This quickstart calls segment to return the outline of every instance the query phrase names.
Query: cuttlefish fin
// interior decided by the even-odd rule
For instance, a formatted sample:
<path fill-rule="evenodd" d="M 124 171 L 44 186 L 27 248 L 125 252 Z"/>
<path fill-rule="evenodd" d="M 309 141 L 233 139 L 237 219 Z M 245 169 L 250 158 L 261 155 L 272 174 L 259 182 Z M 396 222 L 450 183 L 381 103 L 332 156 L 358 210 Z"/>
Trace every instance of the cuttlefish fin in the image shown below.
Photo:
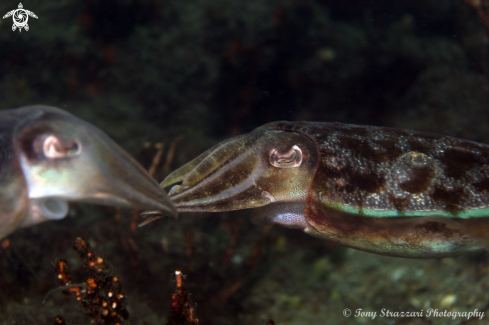
<path fill-rule="evenodd" d="M 423 226 L 427 229 L 429 229 L 428 224 L 433 223 L 434 227 L 439 231 L 445 231 L 447 234 L 456 232 L 463 233 L 467 235 L 478 243 L 484 249 L 489 252 L 489 218 L 471 218 L 467 219 L 457 218 L 452 218 L 437 215 L 433 216 L 422 217 L 418 218 L 407 227 L 402 230 L 396 230 L 398 231 L 402 231 L 407 238 L 415 229 Z"/>
<path fill-rule="evenodd" d="M 475 218 L 471 219 L 458 219 L 460 220 L 448 219 L 460 228 L 463 231 L 477 241 L 485 250 L 489 252 L 489 219 L 485 218 Z"/>

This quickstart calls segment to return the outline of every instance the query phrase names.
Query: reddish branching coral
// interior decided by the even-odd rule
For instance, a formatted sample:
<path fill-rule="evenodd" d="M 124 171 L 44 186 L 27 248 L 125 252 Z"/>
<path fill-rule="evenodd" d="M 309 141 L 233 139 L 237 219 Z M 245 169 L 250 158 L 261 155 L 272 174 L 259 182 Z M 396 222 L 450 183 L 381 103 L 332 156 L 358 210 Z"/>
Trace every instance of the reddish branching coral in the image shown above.
<path fill-rule="evenodd" d="M 87 241 L 78 237 L 75 241 L 74 248 L 83 264 L 84 268 L 88 270 L 89 276 L 85 282 L 78 284 L 73 284 L 71 274 L 67 262 L 61 259 L 56 260 L 56 275 L 61 284 L 65 287 L 63 292 L 74 295 L 80 303 L 88 316 L 91 318 L 91 325 L 125 325 L 129 324 L 129 314 L 126 308 L 126 301 L 121 289 L 119 279 L 115 274 L 114 268 L 98 254 L 92 248 Z M 195 317 L 196 305 L 190 300 L 190 295 L 184 282 L 185 276 L 181 271 L 177 270 L 175 273 L 175 290 L 171 298 L 171 305 L 167 325 L 198 325 L 200 320 Z M 53 325 L 67 325 L 62 317 L 57 316 Z M 272 319 L 265 324 L 270 325 L 275 325 Z M 236 290 L 229 290 L 233 292 Z"/>
<path fill-rule="evenodd" d="M 89 278 L 84 282 L 80 284 L 73 284 L 71 280 L 71 275 L 69 271 L 67 262 L 59 258 L 56 262 L 56 273 L 59 280 L 66 288 L 64 292 L 75 295 L 87 314 L 92 320 L 91 325 L 120 325 L 127 324 L 129 314 L 126 308 L 126 301 L 121 289 L 121 285 L 113 267 L 94 251 L 87 241 L 81 238 L 77 238 L 74 245 L 74 249 L 77 253 L 84 267 L 88 270 Z"/>
<path fill-rule="evenodd" d="M 199 325 L 199 320 L 194 316 L 195 310 L 195 305 L 190 300 L 188 292 L 184 283 L 184 276 L 181 271 L 177 270 L 175 273 L 176 286 L 175 291 L 172 296 L 172 299 L 170 313 L 167 325 L 184 325 L 186 320 L 192 325 Z"/>

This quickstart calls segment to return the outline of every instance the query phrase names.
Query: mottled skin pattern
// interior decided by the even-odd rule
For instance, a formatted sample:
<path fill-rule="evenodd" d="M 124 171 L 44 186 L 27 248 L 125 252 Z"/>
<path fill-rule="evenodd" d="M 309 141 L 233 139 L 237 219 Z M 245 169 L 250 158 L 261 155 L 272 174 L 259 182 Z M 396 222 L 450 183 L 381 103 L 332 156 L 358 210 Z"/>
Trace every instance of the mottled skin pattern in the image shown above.
<path fill-rule="evenodd" d="M 275 223 L 288 227 L 302 229 L 309 234 L 359 249 L 381 254 L 408 257 L 436 257 L 453 255 L 489 248 L 489 146 L 469 141 L 418 132 L 368 126 L 349 125 L 337 123 L 291 122 L 275 122 L 263 126 L 250 133 L 224 141 L 169 175 L 162 183 L 162 187 L 173 185 L 169 196 L 180 211 L 227 211 L 251 208 L 252 220 L 261 223 Z M 297 159 L 301 160 L 300 164 L 293 164 Z"/>
<path fill-rule="evenodd" d="M 309 227 L 305 230 L 312 235 L 337 241 L 345 245 L 382 254 L 415 257 L 428 257 L 450 255 L 479 249 L 487 244 L 485 239 L 489 233 L 489 210 L 489 146 L 469 141 L 406 130 L 334 123 L 292 122 L 277 122 L 260 128 L 297 132 L 307 136 L 315 142 L 320 159 L 307 197 L 305 214 Z"/>

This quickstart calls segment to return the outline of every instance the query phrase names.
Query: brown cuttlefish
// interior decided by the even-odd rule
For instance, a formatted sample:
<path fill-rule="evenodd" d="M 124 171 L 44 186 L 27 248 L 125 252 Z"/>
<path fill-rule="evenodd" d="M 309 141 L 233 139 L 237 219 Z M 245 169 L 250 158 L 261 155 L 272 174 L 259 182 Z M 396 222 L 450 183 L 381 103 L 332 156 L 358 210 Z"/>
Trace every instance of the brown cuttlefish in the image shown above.
<path fill-rule="evenodd" d="M 173 185 L 168 195 L 179 211 L 225 211 L 250 209 L 254 221 L 261 223 L 274 223 L 303 230 L 308 234 L 358 249 L 385 255 L 422 258 L 450 256 L 489 248 L 489 145 L 450 137 L 390 128 L 329 123 L 303 122 L 275 122 L 263 126 L 248 134 L 232 138 L 217 145 L 169 175 L 160 185 L 164 188 Z"/>

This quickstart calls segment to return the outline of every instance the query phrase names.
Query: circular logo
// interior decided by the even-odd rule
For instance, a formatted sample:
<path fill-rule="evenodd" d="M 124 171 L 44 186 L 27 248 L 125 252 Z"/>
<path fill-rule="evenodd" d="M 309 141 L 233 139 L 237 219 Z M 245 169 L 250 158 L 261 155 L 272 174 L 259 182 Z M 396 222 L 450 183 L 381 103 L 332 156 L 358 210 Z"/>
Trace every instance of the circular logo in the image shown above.
<path fill-rule="evenodd" d="M 13 16 L 13 21 L 16 26 L 21 28 L 25 26 L 26 25 L 28 20 L 28 16 L 25 10 L 21 9 L 17 9 Z"/>

